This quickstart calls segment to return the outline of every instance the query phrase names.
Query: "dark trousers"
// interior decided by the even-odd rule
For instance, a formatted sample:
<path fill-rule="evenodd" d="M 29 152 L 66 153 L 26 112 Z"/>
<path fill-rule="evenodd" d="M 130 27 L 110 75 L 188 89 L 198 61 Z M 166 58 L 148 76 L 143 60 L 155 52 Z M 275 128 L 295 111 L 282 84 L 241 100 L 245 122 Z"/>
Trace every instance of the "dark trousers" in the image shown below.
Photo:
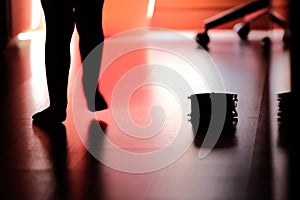
<path fill-rule="evenodd" d="M 102 12 L 104 0 L 41 0 L 42 6 L 44 11 L 46 26 L 45 60 L 48 89 L 50 101 L 50 107 L 59 110 L 65 110 L 67 106 L 67 99 L 68 81 L 71 57 L 70 56 L 70 44 L 75 24 L 79 35 L 79 44 L 81 59 L 84 60 L 90 52 L 90 51 L 104 40 L 104 36 L 102 26 Z M 85 82 L 85 79 L 89 79 L 89 84 L 83 84 L 88 101 L 92 101 L 92 93 L 95 94 L 95 91 L 89 91 L 92 89 L 91 84 L 98 84 L 99 63 L 97 63 L 93 66 L 83 66 L 84 68 L 83 83 Z M 101 58 L 100 57 L 96 59 L 100 63 Z"/>

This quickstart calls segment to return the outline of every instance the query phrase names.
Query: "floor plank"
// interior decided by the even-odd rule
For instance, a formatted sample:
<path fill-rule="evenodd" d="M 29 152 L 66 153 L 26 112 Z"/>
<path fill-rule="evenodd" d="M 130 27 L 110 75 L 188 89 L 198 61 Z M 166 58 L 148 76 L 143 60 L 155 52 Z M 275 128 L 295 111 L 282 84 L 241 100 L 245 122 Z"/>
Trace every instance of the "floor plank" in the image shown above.
<path fill-rule="evenodd" d="M 239 41 L 238 37 L 233 31 L 212 32 L 209 53 L 198 47 L 193 38 L 195 32 L 191 31 L 180 33 L 180 38 L 171 38 L 168 31 L 157 30 L 141 34 L 131 33 L 121 40 L 112 40 L 108 49 L 117 55 L 121 52 L 122 45 L 136 44 L 131 47 L 134 51 L 127 52 L 116 58 L 103 69 L 101 79 L 103 93 L 109 102 L 109 109 L 95 114 L 88 112 L 78 89 L 78 98 L 72 98 L 77 85 L 75 79 L 80 68 L 77 46 L 78 37 L 75 32 L 72 43 L 72 62 L 70 78 L 68 116 L 62 126 L 52 127 L 47 130 L 32 124 L 31 115 L 47 106 L 48 102 L 43 60 L 43 35 L 37 40 L 22 42 L 22 49 L 11 53 L 11 49 L 1 57 L 1 68 L 5 67 L 11 70 L 6 76 L 14 77 L 5 87 L 2 97 L 1 109 L 2 109 L 0 157 L 1 163 L 1 199 L 87 199 L 200 199 L 211 200 L 222 199 L 248 199 L 252 193 L 261 198 L 251 181 L 259 181 L 259 175 L 264 174 L 271 166 L 276 169 L 272 172 L 278 182 L 271 182 L 273 177 L 266 181 L 273 190 L 269 191 L 284 196 L 282 189 L 285 179 L 285 155 L 275 142 L 277 135 L 274 115 L 276 107 L 275 92 L 289 89 L 287 81 L 284 77 L 288 76 L 288 71 L 281 69 L 282 65 L 288 65 L 288 53 L 281 48 L 280 31 L 272 33 L 264 31 L 251 32 L 248 42 Z M 188 97 L 180 104 L 180 98 L 188 93 L 170 93 L 170 88 L 179 91 L 182 85 L 174 83 L 168 87 L 152 84 L 141 87 L 132 94 L 129 100 L 127 92 L 143 81 L 165 83 L 164 80 L 172 80 L 161 66 L 167 66 L 175 76 L 179 74 L 186 79 L 193 91 L 201 92 L 216 91 L 220 89 L 218 78 L 211 67 L 215 67 L 224 84 L 224 92 L 234 93 L 238 94 L 238 123 L 234 134 L 230 137 L 220 138 L 218 143 L 206 157 L 199 159 L 199 150 L 205 150 L 194 143 L 194 132 L 186 114 L 191 110 Z M 261 39 L 267 35 L 275 41 L 272 49 L 271 80 L 276 81 L 271 86 L 271 131 L 270 135 L 272 160 L 266 163 L 259 160 L 256 156 L 265 141 L 256 135 L 265 132 L 261 116 L 263 107 L 269 103 L 263 103 L 268 67 L 261 46 Z M 191 59 L 200 60 L 198 68 L 203 76 L 200 80 L 187 61 L 178 55 L 166 48 L 170 47 Z M 107 122 L 104 136 L 98 132 L 100 126 L 97 118 Z M 132 121 L 128 120 L 128 109 L 138 129 L 130 129 Z M 152 105 L 159 105 L 166 111 L 155 110 L 149 115 Z M 135 131 L 149 124 L 154 126 L 141 132 Z M 102 163 L 94 158 L 88 150 L 95 151 L 94 155 L 100 156 Z M 252 167 L 257 164 L 262 164 L 263 170 L 257 171 Z M 150 48 L 158 44 L 167 49 Z M 159 130 L 156 134 L 148 136 L 154 130 Z M 137 66 L 142 66 L 140 71 L 135 71 Z M 129 74 L 131 79 L 123 78 Z M 14 62 L 15 56 L 20 61 Z M 269 193 L 269 199 L 274 195 Z"/>

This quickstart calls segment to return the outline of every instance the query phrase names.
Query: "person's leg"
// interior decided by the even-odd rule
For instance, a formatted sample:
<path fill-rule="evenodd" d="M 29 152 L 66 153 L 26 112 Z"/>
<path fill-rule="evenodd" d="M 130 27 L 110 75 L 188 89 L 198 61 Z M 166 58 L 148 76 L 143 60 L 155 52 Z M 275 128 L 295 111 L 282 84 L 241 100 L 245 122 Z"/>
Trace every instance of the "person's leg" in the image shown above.
<path fill-rule="evenodd" d="M 70 43 L 74 28 L 74 18 L 72 1 L 68 0 L 41 0 L 42 6 L 44 11 L 46 26 L 45 60 L 47 82 L 50 102 L 50 106 L 46 109 L 34 115 L 32 119 L 51 120 L 63 122 L 66 118 L 67 98 L 68 79 L 70 66 Z"/>
<path fill-rule="evenodd" d="M 102 0 L 75 0 L 75 16 L 76 26 L 79 36 L 79 46 L 80 50 L 81 58 L 83 62 L 83 77 L 82 81 L 85 94 L 88 106 L 91 111 L 102 110 L 107 108 L 107 105 L 103 97 L 100 93 L 98 87 L 98 79 L 101 61 L 103 46 L 104 36 L 102 24 L 102 12 L 104 1 Z M 95 56 L 88 56 L 92 50 Z M 89 58 L 86 60 L 87 56 Z"/>

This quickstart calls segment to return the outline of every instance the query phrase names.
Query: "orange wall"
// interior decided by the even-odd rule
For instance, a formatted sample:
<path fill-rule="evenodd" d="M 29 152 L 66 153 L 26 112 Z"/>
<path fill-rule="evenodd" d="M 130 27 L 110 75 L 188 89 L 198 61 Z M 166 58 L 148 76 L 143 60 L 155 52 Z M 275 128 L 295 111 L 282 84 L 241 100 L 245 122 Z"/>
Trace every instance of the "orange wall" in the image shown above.
<path fill-rule="evenodd" d="M 107 36 L 116 34 L 129 29 L 144 27 L 148 26 L 148 22 L 146 14 L 147 14 L 148 0 L 106 0 L 104 4 L 103 11 L 103 27 L 104 31 Z"/>
<path fill-rule="evenodd" d="M 154 14 L 152 20 L 148 20 L 146 15 L 148 7 L 148 0 L 105 0 L 103 11 L 103 26 L 105 35 L 110 36 L 131 29 L 151 26 L 156 27 L 168 28 L 177 30 L 198 29 L 202 29 L 204 20 L 219 13 L 242 3 L 248 2 L 252 0 L 156 0 Z M 274 10 L 283 16 L 287 16 L 287 7 L 289 0 L 271 0 Z M 252 28 L 264 28 L 266 19 L 262 18 L 253 23 Z M 239 22 L 243 19 L 238 19 L 215 28 L 227 28 L 231 29 L 235 23 Z"/>
<path fill-rule="evenodd" d="M 129 0 L 125 1 L 121 0 L 107 0 L 104 5 L 103 22 L 105 35 L 112 35 L 129 29 L 149 26 L 167 28 L 178 30 L 189 29 L 202 29 L 204 20 L 219 13 L 242 3 L 248 2 L 252 0 L 156 0 L 155 8 L 153 17 L 151 21 L 147 20 L 146 13 L 147 12 L 148 0 Z M 284 17 L 287 16 L 287 7 L 289 0 L 271 0 L 271 3 L 274 10 Z M 266 28 L 266 17 L 257 20 L 255 23 L 252 23 L 252 28 Z M 234 24 L 243 20 L 241 18 L 217 27 L 215 28 L 232 28 Z"/>
<path fill-rule="evenodd" d="M 199 29 L 203 28 L 203 24 L 204 20 L 221 12 L 231 8 L 242 3 L 248 2 L 252 0 L 183 0 L 156 0 L 155 12 L 152 21 L 152 26 L 169 28 L 174 29 Z M 288 0 L 272 0 L 272 4 L 274 9 L 286 17 L 287 5 Z M 261 19 L 254 23 L 253 24 L 252 28 L 263 28 L 265 25 L 265 19 Z M 236 23 L 243 19 L 239 19 L 232 22 L 222 25 L 216 28 L 231 28 Z"/>
<path fill-rule="evenodd" d="M 12 2 L 10 3 L 11 7 L 10 11 L 11 13 L 11 27 L 10 33 L 11 33 L 10 37 L 14 37 L 21 32 L 25 31 L 29 29 L 31 24 L 31 9 L 32 1 L 30 0 L 9 0 Z"/>

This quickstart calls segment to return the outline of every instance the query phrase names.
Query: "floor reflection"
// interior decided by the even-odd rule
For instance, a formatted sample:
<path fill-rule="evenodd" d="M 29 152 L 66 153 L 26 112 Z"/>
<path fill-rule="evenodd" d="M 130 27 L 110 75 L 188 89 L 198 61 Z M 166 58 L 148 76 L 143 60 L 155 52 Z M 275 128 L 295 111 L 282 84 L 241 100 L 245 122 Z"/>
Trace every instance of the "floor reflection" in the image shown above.
<path fill-rule="evenodd" d="M 50 187 L 54 188 L 52 195 L 54 199 L 70 199 L 69 177 L 68 168 L 68 157 L 67 144 L 66 129 L 65 125 L 61 123 L 57 123 L 37 124 L 33 123 L 33 132 L 39 137 L 41 141 L 44 145 L 47 150 L 48 147 L 49 156 L 52 164 L 53 172 L 53 177 L 54 183 Z M 42 137 L 38 135 L 45 134 L 48 137 Z"/>

